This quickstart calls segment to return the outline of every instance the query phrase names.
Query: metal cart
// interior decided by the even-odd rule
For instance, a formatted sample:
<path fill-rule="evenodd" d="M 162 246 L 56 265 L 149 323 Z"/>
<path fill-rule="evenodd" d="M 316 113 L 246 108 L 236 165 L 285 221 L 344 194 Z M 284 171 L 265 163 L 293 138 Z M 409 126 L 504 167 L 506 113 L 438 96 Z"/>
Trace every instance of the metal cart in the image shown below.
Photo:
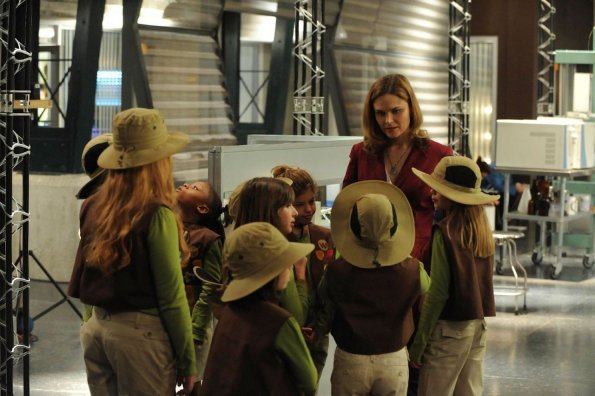
<path fill-rule="evenodd" d="M 516 212 L 509 212 L 509 186 L 511 174 L 538 176 L 550 176 L 558 178 L 559 197 L 561 203 L 566 202 L 566 193 L 569 188 L 571 192 L 588 191 L 595 194 L 595 187 L 592 187 L 592 182 L 583 182 L 572 180 L 577 177 L 586 176 L 590 178 L 595 171 L 595 168 L 566 170 L 522 169 L 503 167 L 496 167 L 496 171 L 502 172 L 505 178 L 504 185 L 503 231 L 508 231 L 508 221 L 513 219 L 526 220 L 540 225 L 540 234 L 539 243 L 532 251 L 532 262 L 538 266 L 543 260 L 546 247 L 546 223 L 554 223 L 555 231 L 552 235 L 551 245 L 556 247 L 556 255 L 555 260 L 552 264 L 553 268 L 551 279 L 557 279 L 563 268 L 562 259 L 562 248 L 565 244 L 588 249 L 583 259 L 583 265 L 589 269 L 593 264 L 593 249 L 595 245 L 595 236 L 593 219 L 594 211 L 579 212 L 570 216 L 566 215 L 562 204 L 558 214 L 551 216 L 529 215 Z M 591 232 L 580 237 L 572 235 L 565 235 L 564 225 L 569 222 L 586 217 L 591 218 Z M 577 240 L 581 242 L 576 244 Z"/>

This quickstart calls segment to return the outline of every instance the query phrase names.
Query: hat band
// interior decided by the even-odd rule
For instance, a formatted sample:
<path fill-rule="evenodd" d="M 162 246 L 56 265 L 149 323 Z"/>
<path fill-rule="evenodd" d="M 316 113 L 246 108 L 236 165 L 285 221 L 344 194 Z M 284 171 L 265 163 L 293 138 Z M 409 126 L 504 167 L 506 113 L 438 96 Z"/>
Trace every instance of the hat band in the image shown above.
<path fill-rule="evenodd" d="M 445 186 L 458 191 L 466 193 L 476 193 L 480 191 L 478 188 L 472 187 L 464 187 L 458 184 L 453 183 L 448 181 L 445 179 L 435 179 Z"/>

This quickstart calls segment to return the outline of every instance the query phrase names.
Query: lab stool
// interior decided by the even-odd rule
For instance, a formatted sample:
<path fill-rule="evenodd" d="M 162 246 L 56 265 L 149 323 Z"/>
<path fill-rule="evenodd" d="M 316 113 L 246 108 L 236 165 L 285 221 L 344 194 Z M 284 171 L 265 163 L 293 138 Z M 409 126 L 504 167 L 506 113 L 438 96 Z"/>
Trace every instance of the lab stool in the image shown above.
<path fill-rule="evenodd" d="M 507 252 L 503 252 L 500 256 L 503 265 L 507 257 L 515 280 L 514 286 L 494 286 L 494 295 L 513 296 L 515 297 L 515 315 L 519 315 L 518 303 L 518 299 L 522 294 L 523 298 L 523 311 L 525 314 L 527 310 L 526 299 L 526 294 L 528 289 L 527 284 L 527 272 L 517 259 L 517 249 L 515 239 L 519 239 L 524 237 L 524 233 L 515 231 L 494 231 L 493 236 L 496 246 Z M 517 269 L 523 272 L 523 284 L 519 286 L 519 278 Z"/>

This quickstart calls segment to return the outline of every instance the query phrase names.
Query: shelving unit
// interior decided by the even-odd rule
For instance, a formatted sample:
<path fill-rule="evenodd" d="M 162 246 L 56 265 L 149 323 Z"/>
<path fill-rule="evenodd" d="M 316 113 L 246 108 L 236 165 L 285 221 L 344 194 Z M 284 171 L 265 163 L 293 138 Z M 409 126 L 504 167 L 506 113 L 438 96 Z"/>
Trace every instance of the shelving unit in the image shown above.
<path fill-rule="evenodd" d="M 586 246 L 587 250 L 586 259 L 582 260 L 585 267 L 592 265 L 590 254 L 593 250 L 595 243 L 593 228 L 593 212 L 578 212 L 570 216 L 565 215 L 564 204 L 566 201 L 567 181 L 573 186 L 574 181 L 570 182 L 573 178 L 584 176 L 590 176 L 595 172 L 595 168 L 591 168 L 567 170 L 535 169 L 521 169 L 505 167 L 497 167 L 496 170 L 504 174 L 504 193 L 503 230 L 508 231 L 508 221 L 514 219 L 534 222 L 540 225 L 540 234 L 539 245 L 534 248 L 532 256 L 532 260 L 535 265 L 540 264 L 543 259 L 546 246 L 546 227 L 547 223 L 551 223 L 555 224 L 556 232 L 552 236 L 551 244 L 556 247 L 556 256 L 555 261 L 552 265 L 554 270 L 551 275 L 552 279 L 557 279 L 563 268 L 562 259 L 562 248 L 564 245 L 565 237 L 564 224 L 587 217 L 591 219 L 591 230 L 590 234 L 591 242 L 591 246 Z M 555 216 L 546 216 L 522 214 L 517 212 L 509 212 L 509 186 L 511 174 L 527 175 L 532 176 L 548 176 L 557 177 L 559 180 L 560 213 Z"/>

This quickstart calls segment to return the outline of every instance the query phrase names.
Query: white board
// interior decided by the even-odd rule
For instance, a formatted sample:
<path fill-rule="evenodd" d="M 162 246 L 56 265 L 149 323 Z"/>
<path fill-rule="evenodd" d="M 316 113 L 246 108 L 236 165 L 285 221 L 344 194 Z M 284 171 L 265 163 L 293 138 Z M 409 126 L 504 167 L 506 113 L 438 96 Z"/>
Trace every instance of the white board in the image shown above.
<path fill-rule="evenodd" d="M 209 152 L 209 181 L 222 198 L 226 199 L 236 186 L 249 179 L 260 176 L 271 176 L 271 169 L 275 166 L 282 164 L 299 167 L 308 171 L 320 186 L 341 183 L 348 165 L 351 148 L 360 139 L 347 139 L 290 143 L 262 144 L 255 144 L 231 146 L 221 146 L 213 147 Z"/>

